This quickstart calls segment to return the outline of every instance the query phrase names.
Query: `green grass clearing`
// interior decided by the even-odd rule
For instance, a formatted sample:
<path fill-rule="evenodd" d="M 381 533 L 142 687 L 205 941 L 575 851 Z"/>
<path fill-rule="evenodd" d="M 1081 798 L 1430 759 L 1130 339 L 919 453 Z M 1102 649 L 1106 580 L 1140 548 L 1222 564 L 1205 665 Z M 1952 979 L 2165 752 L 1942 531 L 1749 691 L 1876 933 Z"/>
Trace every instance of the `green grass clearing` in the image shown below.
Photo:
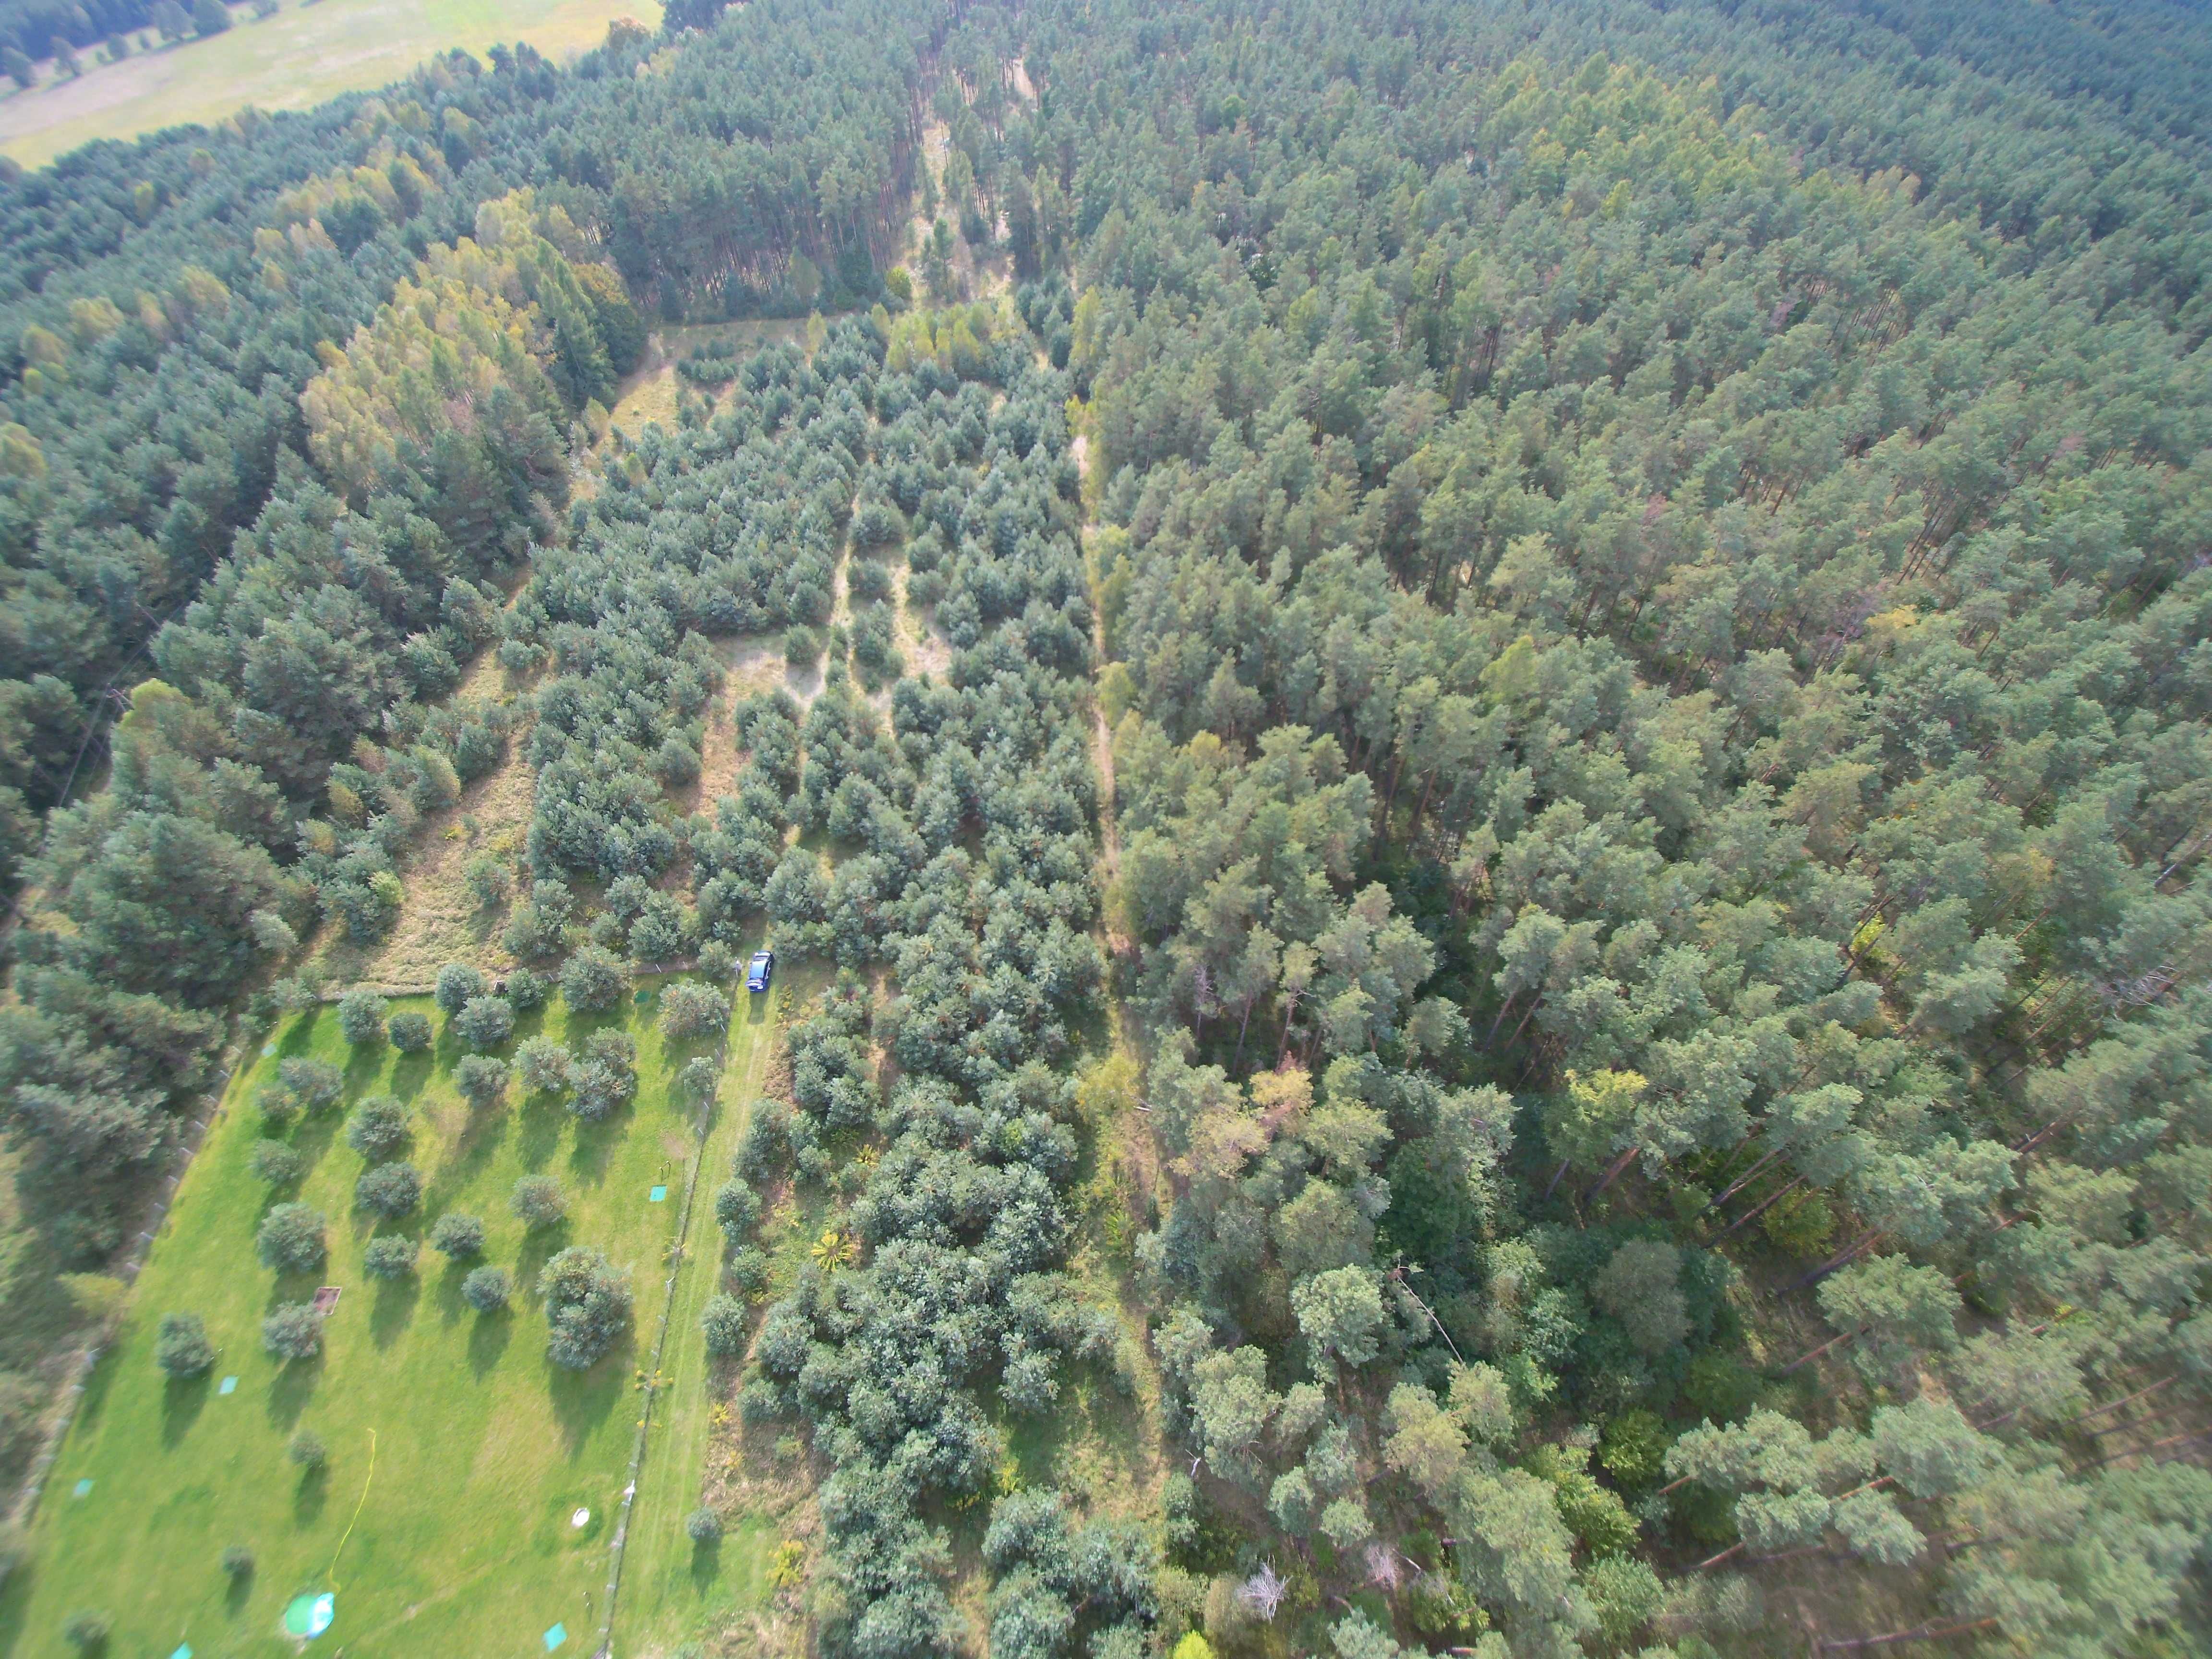
<path fill-rule="evenodd" d="M 654 0 L 319 0 L 311 7 L 284 0 L 283 10 L 260 21 L 245 7 L 234 9 L 234 27 L 216 36 L 140 53 L 135 45 L 152 29 L 133 32 L 133 55 L 117 64 L 99 64 L 94 49 L 78 53 L 84 72 L 74 81 L 58 77 L 45 64 L 40 85 L 0 96 L 0 155 L 36 167 L 96 138 L 126 139 L 182 123 L 213 124 L 249 104 L 269 111 L 307 108 L 341 93 L 383 86 L 401 79 L 430 55 L 457 47 L 481 56 L 491 44 L 526 41 L 556 61 L 600 44 L 611 21 L 627 15 L 657 29 L 662 7 Z"/>
<path fill-rule="evenodd" d="M 655 1001 L 587 1019 L 556 1006 L 522 1023 L 574 1042 L 595 1028 L 625 1024 L 638 1043 L 639 1094 L 629 1109 L 599 1125 L 581 1124 L 562 1104 L 520 1099 L 473 1116 L 450 1084 L 451 1039 L 429 1055 L 349 1054 L 331 1008 L 295 1018 L 240 1077 L 184 1183 L 47 1486 L 27 1561 L 0 1593 L 0 1656 L 64 1654 L 63 1622 L 81 1608 L 112 1618 L 111 1653 L 272 1656 L 297 1652 L 277 1626 L 285 1601 L 304 1589 L 337 1591 L 331 1643 L 351 1656 L 529 1653 L 556 1621 L 585 1651 L 599 1627 L 610 1541 L 644 1402 L 635 1373 L 656 1333 L 686 1169 L 699 1144 L 670 1083 L 697 1043 L 663 1053 Z M 278 1280 L 256 1261 L 253 1233 L 271 1198 L 246 1165 L 263 1122 L 249 1103 L 286 1055 L 327 1057 L 347 1066 L 346 1103 L 386 1091 L 410 1103 L 426 1195 L 418 1212 L 383 1230 L 421 1237 L 441 1212 L 465 1210 L 488 1224 L 487 1259 L 527 1284 L 547 1255 L 570 1242 L 598 1245 L 629 1272 L 637 1302 L 633 1340 L 582 1374 L 551 1365 L 538 1299 L 526 1289 L 505 1315 L 480 1318 L 459 1299 L 461 1274 L 427 1251 L 413 1279 L 380 1285 L 362 1273 L 362 1251 L 377 1231 L 350 1203 L 364 1161 L 344 1144 L 341 1109 L 301 1125 L 293 1138 L 314 1160 L 298 1195 L 328 1215 L 331 1260 L 321 1273 Z M 343 1287 L 320 1361 L 281 1367 L 261 1350 L 259 1320 L 275 1303 L 303 1299 L 320 1283 Z M 210 1376 L 189 1384 L 165 1383 L 152 1361 L 156 1327 L 169 1310 L 198 1311 L 222 1352 Z M 552 1174 L 567 1191 L 570 1214 L 562 1227 L 528 1237 L 507 1208 L 514 1182 L 525 1172 Z M 740 1008 L 729 1048 L 732 1073 L 746 1075 L 769 1028 L 763 1012 Z M 302 1480 L 284 1449 L 299 1428 L 313 1430 L 330 1448 L 324 1474 Z M 692 1507 L 696 1480 L 667 1494 L 641 1492 L 641 1516 Z M 232 1543 L 253 1551 L 256 1571 L 234 1586 L 219 1565 Z M 653 1184 L 670 1187 L 667 1202 L 647 1202 Z M 738 1107 L 726 1085 L 723 1121 Z"/>
<path fill-rule="evenodd" d="M 723 1082 L 722 1103 L 706 1142 L 660 1370 L 666 1384 L 655 1408 L 625 1554 L 615 1634 L 617 1652 L 654 1652 L 735 1609 L 755 1606 L 767 1599 L 767 1570 L 781 1536 L 767 1516 L 744 1510 L 724 1512 L 725 1534 L 717 1546 L 695 1547 L 684 1522 L 699 1504 L 713 1437 L 717 1366 L 707 1352 L 701 1320 L 706 1304 L 720 1289 L 725 1240 L 713 1212 L 715 1191 L 730 1177 L 735 1154 L 768 1069 L 775 1009 L 800 1007 L 827 980 L 822 969 L 781 969 L 770 997 L 751 997 L 740 991 L 737 1029 L 748 1034 L 735 1042 Z"/>

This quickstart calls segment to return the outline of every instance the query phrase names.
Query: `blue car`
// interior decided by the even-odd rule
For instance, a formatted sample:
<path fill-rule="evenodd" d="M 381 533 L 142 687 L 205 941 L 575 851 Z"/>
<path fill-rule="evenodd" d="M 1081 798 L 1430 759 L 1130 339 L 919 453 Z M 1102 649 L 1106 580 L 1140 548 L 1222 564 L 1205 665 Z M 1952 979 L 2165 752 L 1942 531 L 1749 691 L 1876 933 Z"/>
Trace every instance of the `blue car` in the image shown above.
<path fill-rule="evenodd" d="M 774 952 L 767 949 L 755 952 L 751 957 L 746 977 L 746 988 L 749 992 L 763 992 L 769 988 L 775 960 Z"/>

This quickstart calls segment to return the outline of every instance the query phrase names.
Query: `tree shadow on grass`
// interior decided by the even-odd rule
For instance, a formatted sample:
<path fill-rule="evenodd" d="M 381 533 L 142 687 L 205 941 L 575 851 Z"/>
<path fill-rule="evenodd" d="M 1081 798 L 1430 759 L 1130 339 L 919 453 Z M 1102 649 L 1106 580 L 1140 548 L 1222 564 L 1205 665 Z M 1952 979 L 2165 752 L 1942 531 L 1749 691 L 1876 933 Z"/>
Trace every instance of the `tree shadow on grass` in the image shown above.
<path fill-rule="evenodd" d="M 374 1345 L 380 1350 L 387 1348 L 401 1336 L 410 1322 L 422 1291 L 418 1273 L 410 1272 L 394 1279 L 378 1279 L 371 1312 L 370 1330 Z"/>
<path fill-rule="evenodd" d="M 173 1448 L 179 1443 L 204 1409 L 211 1385 L 211 1372 L 203 1372 L 189 1378 L 171 1378 L 165 1381 L 162 1401 L 162 1441 L 165 1448 Z"/>
<path fill-rule="evenodd" d="M 460 1283 L 477 1265 L 471 1261 L 453 1261 L 447 1259 L 444 1271 L 438 1274 L 438 1317 L 447 1325 L 452 1325 L 471 1312 L 471 1307 L 460 1297 Z"/>
<path fill-rule="evenodd" d="M 515 1118 L 520 1128 L 518 1149 L 523 1167 L 532 1173 L 541 1170 L 551 1159 L 562 1137 L 574 1116 L 560 1099 L 541 1096 L 526 1097 Z"/>
<path fill-rule="evenodd" d="M 319 1352 L 312 1359 L 289 1361 L 279 1370 L 270 1384 L 267 1397 L 267 1410 L 270 1421 L 281 1430 L 292 1430 L 319 1386 L 324 1369 L 324 1358 Z"/>
<path fill-rule="evenodd" d="M 514 1285 L 518 1294 L 532 1290 L 544 1263 L 572 1242 L 570 1224 L 565 1218 L 558 1222 L 526 1231 L 517 1260 Z"/>
<path fill-rule="evenodd" d="M 349 1096 L 358 1094 L 380 1072 L 388 1051 L 386 1044 L 380 1039 L 375 1042 L 350 1046 L 343 1070 L 344 1085 Z"/>
<path fill-rule="evenodd" d="M 80 1401 L 75 1423 L 80 1432 L 98 1422 L 114 1376 L 120 1368 L 118 1359 L 111 1357 L 110 1363 L 97 1364 L 85 1378 L 85 1391 Z M 5 1647 L 0 1647 L 0 1656 L 5 1656 Z"/>
<path fill-rule="evenodd" d="M 514 1114 L 506 1104 L 500 1104 L 482 1111 L 471 1111 L 459 1135 L 440 1160 L 427 1182 L 422 1206 L 425 1214 L 434 1215 L 444 1212 L 454 1194 L 465 1190 L 483 1168 L 496 1157 Z"/>
<path fill-rule="evenodd" d="M 319 1464 L 302 1471 L 294 1494 L 293 1507 L 295 1522 L 301 1527 L 312 1525 L 319 1516 L 327 1501 L 330 1484 L 326 1465 Z"/>
<path fill-rule="evenodd" d="M 719 1575 L 723 1540 L 718 1537 L 706 1540 L 694 1542 L 690 1568 L 690 1577 L 696 1591 L 703 1593 Z"/>
<path fill-rule="evenodd" d="M 287 1058 L 308 1054 L 313 1046 L 313 1035 L 323 1013 L 322 1008 L 319 1006 L 290 1024 L 277 1045 L 279 1058 Z"/>
<path fill-rule="evenodd" d="M 412 1100 L 421 1094 L 435 1069 L 436 1059 L 431 1051 L 419 1051 L 415 1053 L 400 1054 L 394 1063 L 390 1091 L 403 1100 Z"/>
<path fill-rule="evenodd" d="M 7 1586 L 9 1594 L 0 1597 L 0 1659 L 11 1659 L 24 1649 L 26 1612 L 33 1601 L 39 1577 L 39 1562 L 35 1554 L 26 1551 L 9 1575 Z"/>
<path fill-rule="evenodd" d="M 574 1371 L 546 1360 L 549 1395 L 569 1455 L 575 1456 L 609 1416 L 623 1391 L 635 1360 L 635 1340 L 628 1336 L 586 1371 Z"/>
<path fill-rule="evenodd" d="M 478 1314 L 468 1340 L 469 1363 L 475 1376 L 480 1379 L 494 1370 L 513 1338 L 514 1316 L 511 1310 L 502 1308 L 489 1313 Z"/>
<path fill-rule="evenodd" d="M 596 1121 L 578 1119 L 575 1142 L 568 1161 L 571 1171 L 581 1184 L 595 1187 L 603 1183 L 614 1149 L 627 1137 L 635 1116 L 634 1100 L 620 1110 Z"/>
<path fill-rule="evenodd" d="M 318 1164 L 338 1136 L 347 1115 L 342 1106 L 334 1106 L 325 1110 L 303 1118 L 294 1127 L 289 1137 L 289 1144 L 305 1160 L 310 1171 Z"/>

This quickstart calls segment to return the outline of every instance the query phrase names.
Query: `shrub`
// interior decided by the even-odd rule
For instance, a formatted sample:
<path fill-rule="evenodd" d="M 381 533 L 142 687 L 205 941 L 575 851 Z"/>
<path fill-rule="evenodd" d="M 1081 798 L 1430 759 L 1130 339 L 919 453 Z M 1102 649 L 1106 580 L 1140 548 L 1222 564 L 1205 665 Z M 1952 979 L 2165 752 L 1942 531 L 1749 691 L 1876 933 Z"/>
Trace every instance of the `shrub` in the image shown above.
<path fill-rule="evenodd" d="M 216 1353 L 199 1316 L 188 1312 L 172 1312 L 162 1316 L 158 1331 L 155 1354 L 157 1367 L 170 1379 L 184 1379 L 204 1375 L 213 1365 Z"/>
<path fill-rule="evenodd" d="M 284 1361 L 310 1358 L 321 1351 L 323 1322 L 310 1302 L 282 1304 L 262 1321 L 262 1335 L 266 1352 Z"/>
<path fill-rule="evenodd" d="M 320 1267 L 326 1256 L 324 1214 L 308 1206 L 295 1202 L 276 1206 L 265 1215 L 257 1232 L 257 1250 L 263 1265 L 279 1273 L 308 1273 Z"/>
<path fill-rule="evenodd" d="M 713 1060 L 702 1055 L 688 1061 L 678 1077 L 676 1086 L 679 1096 L 695 1110 L 702 1108 L 715 1097 L 719 1088 L 719 1070 Z"/>
<path fill-rule="evenodd" d="M 523 960 L 540 960 L 557 953 L 562 943 L 562 924 L 548 915 L 539 904 L 532 903 L 519 906 L 512 912 L 501 936 L 501 945 L 512 955 Z"/>
<path fill-rule="evenodd" d="M 718 1514 L 711 1509 L 702 1506 L 691 1513 L 687 1518 L 685 1525 L 687 1534 L 696 1546 L 710 1546 L 719 1541 L 723 1534 L 723 1524 Z"/>
<path fill-rule="evenodd" d="M 629 981 L 621 960 L 607 949 L 589 945 L 574 953 L 562 969 L 560 981 L 562 997 L 572 1010 L 582 1012 L 602 1012 L 613 1006 L 623 994 Z"/>
<path fill-rule="evenodd" d="M 716 1295 L 707 1304 L 702 1316 L 702 1324 L 708 1352 L 718 1357 L 731 1358 L 742 1354 L 746 1346 L 748 1317 L 744 1304 L 729 1295 Z"/>
<path fill-rule="evenodd" d="M 630 927 L 628 941 L 630 959 L 640 963 L 659 963 L 672 961 L 688 954 L 697 931 L 697 917 L 664 893 L 653 892 Z M 691 775 L 696 776 L 697 763 L 695 756 L 689 763 Z"/>
<path fill-rule="evenodd" d="M 697 971 L 708 981 L 716 983 L 724 983 L 734 977 L 738 963 L 736 953 L 728 945 L 719 939 L 710 939 L 702 946 L 696 959 Z"/>
<path fill-rule="evenodd" d="M 345 994 L 337 1003 L 337 1017 L 342 1032 L 349 1043 L 360 1047 L 383 1040 L 388 1004 L 384 997 L 368 988 L 358 988 Z"/>
<path fill-rule="evenodd" d="M 1684 1340 L 1689 1330 L 1685 1299 L 1680 1286 L 1680 1252 L 1665 1242 L 1638 1239 L 1621 1245 L 1591 1283 L 1592 1299 L 1607 1314 L 1620 1321 L 1632 1345 L 1643 1353 L 1657 1354 Z"/>
<path fill-rule="evenodd" d="M 1739 1356 L 1709 1349 L 1692 1359 L 1683 1381 L 1683 1395 L 1692 1409 L 1717 1423 L 1730 1423 L 1743 1418 L 1755 1405 L 1764 1383 L 1759 1372 Z"/>
<path fill-rule="evenodd" d="M 573 1246 L 556 1254 L 545 1266 L 540 1278 L 550 1326 L 548 1355 L 556 1364 L 576 1370 L 588 1368 L 613 1347 L 629 1320 L 632 1297 L 626 1281 L 599 1249 Z"/>
<path fill-rule="evenodd" d="M 279 1086 L 300 1110 L 311 1114 L 328 1109 L 340 1099 L 343 1091 L 343 1075 L 338 1067 L 331 1063 L 304 1057 L 284 1059 L 279 1065 Z"/>
<path fill-rule="evenodd" d="M 249 1158 L 249 1168 L 255 1176 L 273 1187 L 289 1186 L 297 1182 L 305 1172 L 308 1160 L 302 1152 L 283 1141 L 264 1139 L 257 1141 Z"/>
<path fill-rule="evenodd" d="M 429 1232 L 428 1240 L 430 1247 L 454 1261 L 470 1260 L 482 1255 L 486 1237 L 483 1221 L 475 1216 L 456 1212 L 441 1216 Z"/>
<path fill-rule="evenodd" d="M 580 1116 L 592 1121 L 606 1117 L 628 1103 L 635 1095 L 635 1044 L 626 1034 L 614 1030 L 595 1032 L 586 1040 L 583 1057 L 572 1065 L 568 1079 L 576 1094 L 570 1108 Z"/>
<path fill-rule="evenodd" d="M 556 1181 L 539 1174 L 519 1178 L 513 1189 L 509 1206 L 514 1212 L 532 1231 L 553 1225 L 566 1218 L 566 1200 Z"/>
<path fill-rule="evenodd" d="M 866 559 L 854 559 L 848 565 L 848 593 L 855 604 L 888 601 L 892 597 L 896 580 L 890 568 L 882 562 Z M 902 538 L 896 517 L 886 517 L 890 510 L 879 503 L 872 503 L 854 518 L 854 539 L 865 544 L 876 544 Z M 863 537 L 863 528 L 868 525 L 888 530 L 889 533 Z"/>
<path fill-rule="evenodd" d="M 479 1054 L 465 1056 L 454 1068 L 453 1079 L 456 1088 L 475 1109 L 483 1110 L 497 1102 L 506 1091 L 509 1073 L 507 1066 L 497 1059 Z"/>
<path fill-rule="evenodd" d="M 472 1270 L 463 1281 L 461 1295 L 465 1302 L 478 1313 L 490 1314 L 506 1306 L 511 1295 L 511 1279 L 506 1269 L 485 1265 Z"/>
<path fill-rule="evenodd" d="M 410 1133 L 406 1108 L 397 1097 L 380 1094 L 362 1100 L 349 1118 L 346 1133 L 348 1146 L 373 1164 L 387 1159 L 407 1142 Z"/>
<path fill-rule="evenodd" d="M 255 1559 L 251 1549 L 242 1545 L 234 1544 L 225 1548 L 221 1558 L 222 1569 L 226 1575 L 234 1579 L 242 1578 L 252 1574 L 254 1569 Z"/>
<path fill-rule="evenodd" d="M 482 994 L 471 1000 L 453 1019 L 453 1029 L 463 1042 L 479 1052 L 501 1047 L 512 1036 L 516 1018 L 512 1005 L 503 998 Z"/>
<path fill-rule="evenodd" d="M 746 1296 L 757 1296 L 766 1288 L 769 1278 L 767 1256 L 759 1248 L 750 1246 L 734 1252 L 728 1264 L 727 1276 L 730 1282 Z"/>
<path fill-rule="evenodd" d="M 387 1280 L 404 1278 L 413 1272 L 416 1265 L 418 1248 L 415 1241 L 403 1237 L 391 1236 L 374 1239 L 364 1250 L 363 1270 L 371 1277 Z"/>
<path fill-rule="evenodd" d="M 471 1000 L 486 994 L 488 987 L 484 975 L 473 966 L 455 963 L 447 964 L 439 972 L 434 992 L 434 1003 L 450 1019 L 459 1015 Z"/>
<path fill-rule="evenodd" d="M 508 871 L 495 855 L 483 852 L 470 860 L 465 869 L 465 880 L 478 909 L 491 909 L 504 902 L 511 892 L 512 878 Z"/>
<path fill-rule="evenodd" d="M 106 1648 L 111 1626 L 106 1614 L 88 1610 L 81 1610 L 72 1613 L 64 1623 L 63 1632 L 65 1641 L 82 1653 L 94 1653 Z"/>
<path fill-rule="evenodd" d="M 666 1038 L 681 1041 L 724 1031 L 727 1025 L 731 1012 L 726 994 L 696 981 L 681 981 L 670 986 L 663 994 L 660 1027 Z"/>
<path fill-rule="evenodd" d="M 1607 1422 L 1597 1453 L 1598 1461 L 1622 1486 L 1632 1488 L 1652 1483 L 1662 1472 L 1669 1440 L 1662 1419 L 1648 1409 L 1636 1408 L 1621 1413 Z"/>
<path fill-rule="evenodd" d="M 288 1445 L 287 1454 L 290 1461 L 303 1470 L 310 1472 L 319 1469 L 326 1463 L 327 1448 L 320 1437 L 311 1430 L 301 1429 L 292 1437 Z"/>
<path fill-rule="evenodd" d="M 269 1088 L 261 1091 L 256 1098 L 256 1103 L 261 1114 L 264 1130 L 271 1136 L 286 1133 L 297 1121 L 301 1114 L 299 1105 L 294 1097 L 280 1088 Z"/>
<path fill-rule="evenodd" d="M 759 1218 L 759 1201 L 756 1193 L 742 1182 L 732 1181 L 724 1184 L 717 1192 L 714 1201 L 714 1212 L 717 1222 L 730 1239 L 734 1242 L 750 1231 Z"/>
<path fill-rule="evenodd" d="M 356 1200 L 359 1206 L 385 1218 L 393 1219 L 413 1210 L 420 1200 L 422 1184 L 419 1172 L 410 1164 L 397 1161 L 380 1164 L 367 1170 L 357 1182 Z"/>
<path fill-rule="evenodd" d="M 527 968 L 519 968 L 507 976 L 506 994 L 507 1000 L 519 1013 L 533 1012 L 543 1007 L 551 994 L 552 984 L 546 977 Z"/>
<path fill-rule="evenodd" d="M 517 1048 L 514 1064 L 526 1094 L 550 1095 L 560 1092 L 568 1085 L 569 1058 L 567 1051 L 555 1038 L 543 1035 L 530 1037 Z"/>
<path fill-rule="evenodd" d="M 410 1054 L 424 1052 L 431 1047 L 434 1031 L 428 1018 L 421 1012 L 410 1011 L 393 1015 L 389 1021 L 388 1039 L 394 1048 L 404 1053 Z"/>
<path fill-rule="evenodd" d="M 1824 1254 L 1835 1231 L 1835 1213 L 1826 1198 L 1816 1191 L 1802 1191 L 1771 1206 L 1759 1225 L 1766 1238 L 1785 1254 L 1807 1261 Z"/>

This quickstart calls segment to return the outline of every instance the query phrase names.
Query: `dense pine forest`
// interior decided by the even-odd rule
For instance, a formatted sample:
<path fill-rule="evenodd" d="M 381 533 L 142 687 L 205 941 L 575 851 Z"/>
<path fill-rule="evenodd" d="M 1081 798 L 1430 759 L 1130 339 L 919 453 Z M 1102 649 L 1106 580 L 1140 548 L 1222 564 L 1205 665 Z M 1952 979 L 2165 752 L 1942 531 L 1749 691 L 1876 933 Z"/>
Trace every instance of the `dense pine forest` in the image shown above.
<path fill-rule="evenodd" d="M 0 848 L 9 901 L 0 1101 L 14 1184 L 0 1342 L 0 1474 L 24 1480 L 155 1194 L 240 1052 L 348 988 L 325 965 L 390 937 L 425 887 L 430 823 L 510 764 L 528 788 L 511 835 L 471 864 L 503 995 L 604 1008 L 641 971 L 681 962 L 720 979 L 762 939 L 809 981 L 713 1207 L 727 1242 L 707 1322 L 720 1458 L 752 1436 L 797 1447 L 817 1492 L 763 1618 L 708 1620 L 681 1652 L 856 1656 L 1723 1656 L 1899 1650 L 2163 1659 L 2212 1641 L 2212 25 L 2185 4 L 1127 0 L 684 0 L 566 67 L 524 49 L 441 58 L 379 94 L 90 149 L 0 181 Z M 523 1042 L 517 1076 L 591 1119 L 635 1085 L 611 1048 L 568 1068 Z M 97 38 L 109 13 L 7 0 L 17 39 Z M 624 390 L 673 363 L 673 421 L 619 419 Z M 35 1559 L 28 1504 L 0 1551 Z"/>

